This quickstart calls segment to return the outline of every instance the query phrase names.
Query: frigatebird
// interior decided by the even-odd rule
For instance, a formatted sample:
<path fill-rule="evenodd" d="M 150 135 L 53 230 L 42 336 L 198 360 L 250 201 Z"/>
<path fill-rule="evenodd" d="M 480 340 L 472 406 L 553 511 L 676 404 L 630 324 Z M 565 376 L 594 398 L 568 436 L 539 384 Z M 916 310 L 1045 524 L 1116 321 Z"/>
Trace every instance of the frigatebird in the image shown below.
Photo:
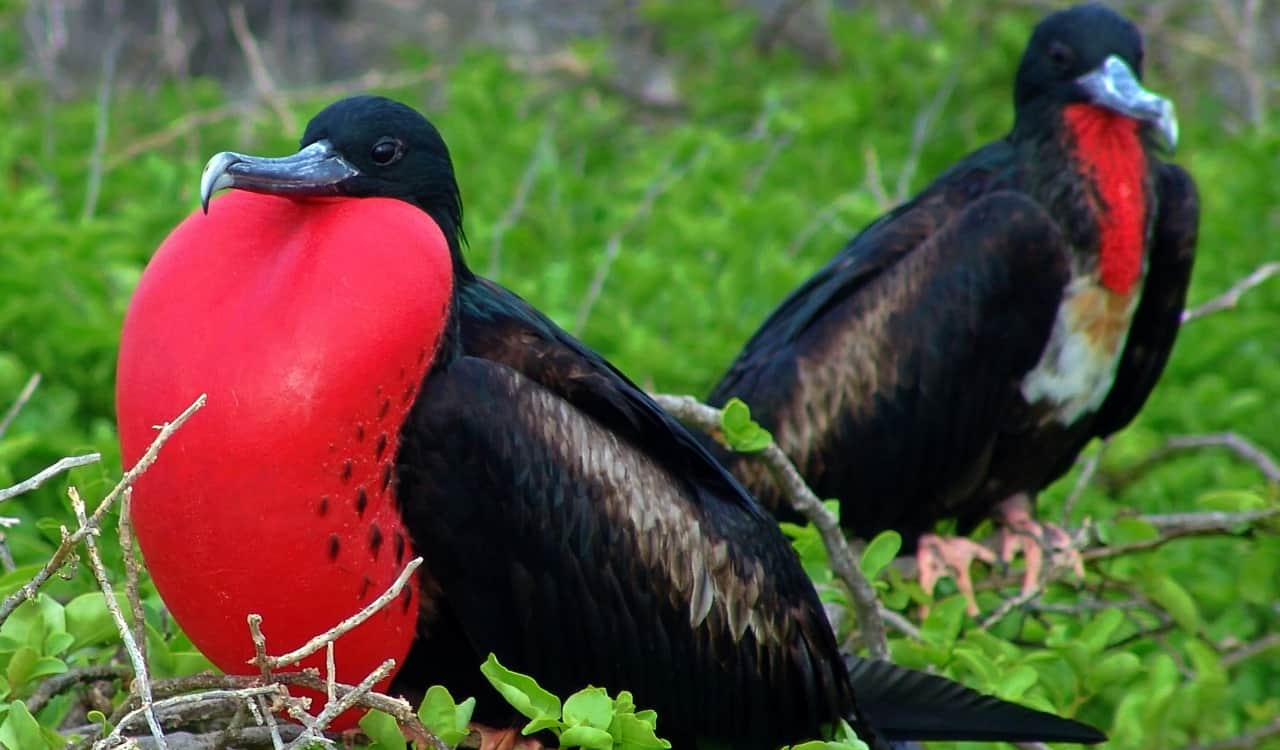
<path fill-rule="evenodd" d="M 489 652 L 562 696 L 590 684 L 633 691 L 637 704 L 658 710 L 659 732 L 684 749 L 712 741 L 738 748 L 767 748 L 817 735 L 842 718 L 870 742 L 936 738 L 1097 742 L 1104 736 L 1089 726 L 984 696 L 948 680 L 869 659 L 845 666 L 816 592 L 775 521 L 695 438 L 619 371 L 512 292 L 469 271 L 463 256 L 462 204 L 447 146 L 435 127 L 411 107 L 388 99 L 364 96 L 337 101 L 310 120 L 296 155 L 273 159 L 220 152 L 206 166 L 200 190 L 209 215 L 193 214 L 170 235 L 146 269 L 128 311 L 122 339 L 117 394 L 123 457 L 134 461 L 151 438 L 151 428 L 197 392 L 209 392 L 208 405 L 175 436 L 135 490 L 132 511 L 140 546 L 162 598 L 195 644 L 225 671 L 245 672 L 254 650 L 243 625 L 249 612 L 262 614 L 269 647 L 289 649 L 372 600 L 413 554 L 426 559 L 407 595 L 336 643 L 337 678 L 354 682 L 387 656 L 403 663 L 392 689 L 444 683 L 456 695 L 476 694 L 487 747 L 511 747 L 513 714 L 481 679 L 478 667 Z M 237 190 L 208 206 L 210 195 L 224 187 Z"/>
<path fill-rule="evenodd" d="M 1177 333 L 1193 264 L 1199 217 L 1197 190 L 1188 172 L 1160 157 L 1176 144 L 1178 131 L 1172 103 L 1142 87 L 1143 43 L 1137 27 L 1105 6 L 1088 4 L 1053 13 L 1036 25 L 1018 68 L 1014 92 L 1015 118 L 1011 133 L 969 154 L 908 201 L 869 225 L 781 303 L 750 339 L 708 398 L 716 406 L 741 397 L 820 496 L 839 498 L 843 526 L 867 538 L 889 528 L 903 533 L 906 551 L 919 550 L 922 582 L 929 591 L 947 565 L 977 613 L 967 570 L 975 553 L 993 561 L 992 553 L 962 538 L 945 540 L 931 533 L 940 519 L 955 519 L 962 534 L 993 513 L 1005 526 L 1002 556 L 1008 560 L 1019 545 L 1028 556 L 1024 589 L 1036 584 L 1042 552 L 1028 537 L 1062 547 L 1070 544 L 1064 531 L 1030 516 L 1035 494 L 1065 473 L 1092 438 L 1111 435 L 1134 419 L 1164 369 Z M 740 457 L 726 456 L 736 474 L 767 506 L 787 512 L 778 489 L 761 467 Z"/>

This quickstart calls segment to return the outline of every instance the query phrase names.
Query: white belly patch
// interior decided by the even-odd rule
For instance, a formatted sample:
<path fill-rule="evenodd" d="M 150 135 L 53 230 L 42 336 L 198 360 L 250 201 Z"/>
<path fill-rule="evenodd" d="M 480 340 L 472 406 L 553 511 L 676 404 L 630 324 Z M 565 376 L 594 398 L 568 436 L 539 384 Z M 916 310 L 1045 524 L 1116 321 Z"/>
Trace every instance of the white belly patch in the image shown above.
<path fill-rule="evenodd" d="M 1092 277 L 1075 278 L 1068 287 L 1057 312 L 1049 341 L 1038 363 L 1023 379 L 1021 391 L 1028 404 L 1050 404 L 1049 419 L 1065 425 L 1073 423 L 1084 414 L 1098 410 L 1110 391 L 1139 296 L 1138 292 L 1128 295 L 1119 295 L 1100 285 Z"/>

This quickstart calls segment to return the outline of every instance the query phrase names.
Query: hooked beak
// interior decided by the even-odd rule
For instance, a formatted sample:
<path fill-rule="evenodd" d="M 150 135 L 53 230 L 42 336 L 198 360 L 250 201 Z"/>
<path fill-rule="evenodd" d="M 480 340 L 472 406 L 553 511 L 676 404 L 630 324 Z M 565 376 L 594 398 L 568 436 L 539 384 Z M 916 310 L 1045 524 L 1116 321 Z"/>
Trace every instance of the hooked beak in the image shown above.
<path fill-rule="evenodd" d="M 291 156 L 275 158 L 257 157 L 231 152 L 220 152 L 209 160 L 202 173 L 200 191 L 202 207 L 207 215 L 209 202 L 214 193 L 224 188 L 233 188 L 268 194 L 302 197 L 338 195 L 342 182 L 361 173 L 343 158 L 326 138 L 310 144 Z"/>
<path fill-rule="evenodd" d="M 1094 104 L 1123 115 L 1154 124 L 1165 140 L 1170 150 L 1176 148 L 1178 137 L 1178 125 L 1172 102 L 1143 88 L 1128 65 L 1117 56 L 1111 55 L 1098 68 L 1076 79 Z"/>

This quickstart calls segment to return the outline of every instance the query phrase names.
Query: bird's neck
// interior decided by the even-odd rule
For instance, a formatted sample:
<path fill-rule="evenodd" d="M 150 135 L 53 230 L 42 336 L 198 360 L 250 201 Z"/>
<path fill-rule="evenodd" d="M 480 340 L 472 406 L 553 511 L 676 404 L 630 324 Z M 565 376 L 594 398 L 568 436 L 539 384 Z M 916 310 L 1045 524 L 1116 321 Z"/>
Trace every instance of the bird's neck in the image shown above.
<path fill-rule="evenodd" d="M 1050 115 L 1050 126 L 1040 131 L 1040 137 L 1022 139 L 1024 166 L 1033 196 L 1058 218 L 1071 243 L 1100 284 L 1118 295 L 1131 295 L 1141 276 L 1153 198 L 1149 175 L 1149 159 L 1137 120 L 1088 104 L 1071 104 Z"/>

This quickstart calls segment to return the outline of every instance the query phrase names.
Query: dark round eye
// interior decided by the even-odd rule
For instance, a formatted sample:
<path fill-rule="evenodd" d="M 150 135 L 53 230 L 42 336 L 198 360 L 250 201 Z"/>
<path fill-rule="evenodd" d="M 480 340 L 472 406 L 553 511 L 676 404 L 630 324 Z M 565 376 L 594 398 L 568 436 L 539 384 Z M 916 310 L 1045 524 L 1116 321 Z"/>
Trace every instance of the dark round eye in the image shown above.
<path fill-rule="evenodd" d="M 382 166 L 386 166 L 394 162 L 403 156 L 404 150 L 403 144 L 398 140 L 391 138 L 382 138 L 373 147 L 370 153 L 371 158 L 375 164 Z"/>
<path fill-rule="evenodd" d="M 1072 66 L 1075 60 L 1074 52 L 1067 46 L 1059 42 L 1052 42 L 1048 49 L 1048 55 L 1051 62 L 1058 68 L 1062 70 L 1067 70 Z"/>

